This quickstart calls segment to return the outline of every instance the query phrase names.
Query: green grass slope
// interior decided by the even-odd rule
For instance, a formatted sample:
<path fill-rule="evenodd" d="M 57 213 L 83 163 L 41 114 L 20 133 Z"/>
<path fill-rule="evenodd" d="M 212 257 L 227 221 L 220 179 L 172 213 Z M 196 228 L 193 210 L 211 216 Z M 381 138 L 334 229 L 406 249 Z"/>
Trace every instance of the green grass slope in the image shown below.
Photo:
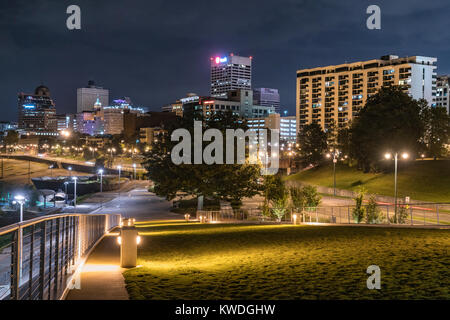
<path fill-rule="evenodd" d="M 411 163 L 405 164 L 399 161 L 398 183 L 398 191 L 399 197 L 409 196 L 413 199 L 426 201 L 441 202 L 450 202 L 450 161 L 446 160 L 440 161 L 416 161 Z M 336 168 L 336 184 L 339 189 L 355 190 L 358 185 L 362 185 L 366 187 L 369 193 L 391 196 L 394 196 L 394 173 L 382 174 L 364 173 L 348 166 L 338 164 Z M 311 184 L 329 187 L 333 187 L 333 170 L 331 165 L 316 168 L 295 174 L 287 177 L 287 180 L 296 180 Z"/>
<path fill-rule="evenodd" d="M 168 221 L 138 224 L 138 230 L 143 239 L 137 256 L 140 267 L 129 270 L 124 273 L 128 291 L 131 299 L 450 299 L 450 260 L 448 254 L 450 243 L 450 230 L 437 230 L 366 227 L 321 227 L 317 226 L 204 224 Z M 368 290 L 366 283 L 368 277 L 366 270 L 369 265 L 378 265 L 381 269 L 381 290 Z"/>

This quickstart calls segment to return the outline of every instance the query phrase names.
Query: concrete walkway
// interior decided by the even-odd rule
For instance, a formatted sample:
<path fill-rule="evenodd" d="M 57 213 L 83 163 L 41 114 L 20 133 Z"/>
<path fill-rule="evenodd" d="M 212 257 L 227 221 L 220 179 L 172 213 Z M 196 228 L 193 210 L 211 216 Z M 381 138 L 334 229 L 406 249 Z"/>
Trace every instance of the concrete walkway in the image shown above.
<path fill-rule="evenodd" d="M 125 269 L 120 267 L 120 248 L 117 242 L 116 234 L 113 233 L 106 236 L 96 247 L 89 257 L 81 272 L 81 289 L 73 289 L 67 295 L 66 300 L 128 300 L 128 294 L 125 286 L 125 282 L 122 273 Z"/>

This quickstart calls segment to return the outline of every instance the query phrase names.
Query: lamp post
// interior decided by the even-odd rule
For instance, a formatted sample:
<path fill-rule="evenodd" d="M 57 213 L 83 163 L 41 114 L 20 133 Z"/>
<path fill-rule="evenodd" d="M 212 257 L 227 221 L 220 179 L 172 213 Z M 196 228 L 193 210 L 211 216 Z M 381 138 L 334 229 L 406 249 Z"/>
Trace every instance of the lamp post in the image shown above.
<path fill-rule="evenodd" d="M 66 181 L 64 182 L 65 188 L 65 202 L 67 205 L 67 190 L 68 182 Z"/>
<path fill-rule="evenodd" d="M 74 181 L 74 207 L 76 207 L 76 198 L 77 194 L 76 191 L 77 179 L 79 178 L 75 177 L 72 177 L 72 178 Z"/>
<path fill-rule="evenodd" d="M 397 194 L 398 196 L 397 186 L 398 182 L 397 184 L 398 178 L 397 180 L 398 166 L 398 153 L 397 151 L 394 155 L 395 170 L 394 181 L 394 210 L 395 214 L 394 215 L 395 221 L 397 224 Z M 406 152 L 402 153 L 402 159 L 406 159 L 410 156 Z M 389 160 L 393 156 L 389 153 L 385 153 L 385 158 Z"/>
<path fill-rule="evenodd" d="M 132 166 L 133 166 L 133 168 L 134 174 L 133 179 L 136 180 L 136 165 L 134 162 Z"/>
<path fill-rule="evenodd" d="M 117 166 L 119 173 L 119 197 L 120 199 L 120 195 L 121 179 L 121 170 L 122 166 L 120 165 Z"/>
<path fill-rule="evenodd" d="M 102 184 L 103 169 L 99 169 L 98 173 L 100 174 L 100 193 L 102 193 L 102 186 L 103 182 Z"/>
<path fill-rule="evenodd" d="M 337 157 L 339 153 L 339 151 L 337 150 L 333 150 L 333 151 L 330 155 L 330 153 L 327 154 L 327 158 L 331 158 L 332 156 L 333 162 L 333 187 L 334 191 L 333 192 L 334 196 L 336 196 L 336 169 Z"/>
<path fill-rule="evenodd" d="M 19 274 L 18 281 L 20 281 L 22 270 L 22 260 L 23 240 L 23 231 L 21 226 L 20 225 L 18 232 L 19 232 L 18 237 L 18 242 L 19 248 L 18 252 L 19 268 Z M 22 195 L 17 195 L 13 198 L 16 200 L 12 203 L 18 203 L 20 206 L 20 211 L 19 222 L 22 223 L 23 221 L 23 206 L 25 202 L 25 197 Z"/>
<path fill-rule="evenodd" d="M 72 175 L 72 168 L 70 165 L 68 168 L 70 175 L 71 177 Z"/>

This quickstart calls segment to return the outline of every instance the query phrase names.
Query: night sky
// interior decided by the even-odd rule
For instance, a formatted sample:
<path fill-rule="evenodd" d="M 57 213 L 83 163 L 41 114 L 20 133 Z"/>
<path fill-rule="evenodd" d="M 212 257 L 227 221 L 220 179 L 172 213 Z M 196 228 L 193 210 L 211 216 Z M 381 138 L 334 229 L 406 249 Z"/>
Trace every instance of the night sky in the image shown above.
<path fill-rule="evenodd" d="M 354 0 L 294 0 L 250 1 L 130 0 L 125 1 L 105 0 L 35 0 L 0 0 L 0 96 L 1 120 L 17 121 L 17 92 L 32 92 L 40 83 L 48 86 L 56 103 L 58 113 L 76 113 L 76 89 L 85 86 L 90 79 L 110 90 L 110 99 L 125 96 L 131 97 L 135 104 L 155 111 L 192 91 L 201 95 L 209 95 L 209 65 L 211 56 L 233 53 L 253 57 L 253 87 L 279 88 L 283 110 L 287 109 L 291 115 L 295 114 L 295 82 L 297 69 L 377 58 L 388 53 L 403 56 L 423 55 L 438 57 L 438 74 L 450 73 L 450 0 L 400 0 L 378 1 Z M 367 30 L 366 25 L 366 9 L 371 3 L 381 6 L 382 20 L 381 30 Z M 66 9 L 71 3 L 81 6 L 81 30 L 69 31 L 66 27 Z"/>

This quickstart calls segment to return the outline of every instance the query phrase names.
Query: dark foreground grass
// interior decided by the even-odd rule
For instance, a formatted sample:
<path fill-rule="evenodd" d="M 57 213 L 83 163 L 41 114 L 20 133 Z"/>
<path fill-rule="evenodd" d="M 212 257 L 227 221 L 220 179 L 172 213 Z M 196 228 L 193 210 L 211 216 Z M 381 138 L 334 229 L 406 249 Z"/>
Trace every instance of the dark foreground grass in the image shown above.
<path fill-rule="evenodd" d="M 450 275 L 450 230 L 435 230 L 365 227 L 284 226 L 280 225 L 213 225 L 188 224 L 181 222 L 158 222 L 139 225 L 139 231 L 143 238 L 138 261 L 141 266 L 123 273 L 131 299 L 449 299 Z M 381 290 L 368 290 L 366 284 L 367 277 L 366 270 L 369 265 L 378 265 L 381 269 Z"/>

